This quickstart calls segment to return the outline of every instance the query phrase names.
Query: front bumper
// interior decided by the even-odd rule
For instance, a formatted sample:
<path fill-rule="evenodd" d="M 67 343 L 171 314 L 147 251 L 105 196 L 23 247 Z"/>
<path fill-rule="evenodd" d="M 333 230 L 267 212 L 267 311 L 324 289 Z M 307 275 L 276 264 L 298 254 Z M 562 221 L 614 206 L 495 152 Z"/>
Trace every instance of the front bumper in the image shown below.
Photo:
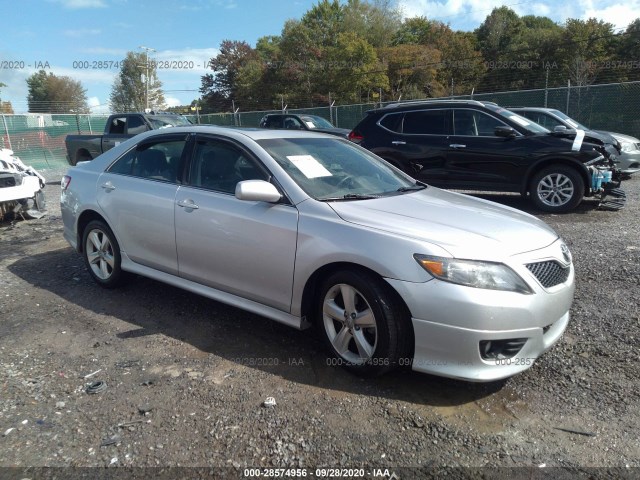
<path fill-rule="evenodd" d="M 414 370 L 468 381 L 487 382 L 510 377 L 531 367 L 536 359 L 555 344 L 567 327 L 569 320 L 569 311 L 546 327 L 527 328 L 516 330 L 502 330 L 498 331 L 469 329 L 413 318 L 412 321 L 416 338 L 416 349 L 411 365 Z M 526 339 L 524 345 L 514 357 L 483 359 L 480 352 L 481 342 L 507 340 L 512 339 Z"/>
<path fill-rule="evenodd" d="M 402 361 L 417 371 L 466 380 L 482 382 L 503 379 L 530 368 L 536 359 L 556 343 L 566 328 L 570 319 L 569 311 L 575 290 L 573 265 L 564 283 L 548 288 L 543 287 L 525 265 L 530 262 L 562 259 L 559 241 L 544 249 L 512 257 L 508 263 L 529 285 L 535 293 L 529 295 L 517 293 L 473 288 L 440 281 L 435 279 L 424 283 L 416 283 L 387 279 L 405 301 L 411 312 L 415 339 L 415 349 L 413 358 Z M 519 345 L 516 349 L 504 354 L 495 352 L 500 350 L 493 348 L 492 355 L 487 355 L 487 345 L 515 344 Z"/>
<path fill-rule="evenodd" d="M 618 163 L 617 163 L 616 167 L 620 170 L 622 174 L 629 175 L 640 171 L 640 150 L 633 150 L 629 152 L 622 152 L 617 158 Z"/>
<path fill-rule="evenodd" d="M 19 200 L 33 198 L 36 193 L 42 188 L 40 180 L 37 176 L 23 176 L 21 184 L 13 186 L 0 188 L 0 202 Z"/>

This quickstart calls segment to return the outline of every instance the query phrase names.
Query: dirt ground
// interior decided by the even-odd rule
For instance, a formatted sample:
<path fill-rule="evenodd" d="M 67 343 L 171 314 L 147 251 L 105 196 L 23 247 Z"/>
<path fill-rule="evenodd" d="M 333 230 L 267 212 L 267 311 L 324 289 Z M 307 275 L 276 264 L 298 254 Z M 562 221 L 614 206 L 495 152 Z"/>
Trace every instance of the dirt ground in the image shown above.
<path fill-rule="evenodd" d="M 150 476 L 142 467 L 161 467 L 151 477 L 196 478 L 300 476 L 333 478 L 425 478 L 446 473 L 451 477 L 513 478 L 640 478 L 640 175 L 622 184 L 630 199 L 621 212 L 597 211 L 593 202 L 584 202 L 574 213 L 562 215 L 539 214 L 517 196 L 486 196 L 540 216 L 562 235 L 572 250 L 577 272 L 577 288 L 570 326 L 561 341 L 528 371 L 497 384 L 470 384 L 403 370 L 374 380 L 363 380 L 329 364 L 319 341 L 309 334 L 139 276 L 122 289 L 107 292 L 92 282 L 81 259 L 62 238 L 58 181 L 62 172 L 46 171 L 49 214 L 41 219 L 0 223 L 0 478 L 70 478 L 84 469 L 38 469 L 32 467 L 113 467 L 89 470 L 89 478 L 110 474 Z M 84 391 L 92 382 L 103 382 L 105 389 L 94 395 Z M 265 408 L 266 397 L 273 397 L 277 405 Z M 200 470 L 180 470 L 176 467 L 207 467 Z"/>

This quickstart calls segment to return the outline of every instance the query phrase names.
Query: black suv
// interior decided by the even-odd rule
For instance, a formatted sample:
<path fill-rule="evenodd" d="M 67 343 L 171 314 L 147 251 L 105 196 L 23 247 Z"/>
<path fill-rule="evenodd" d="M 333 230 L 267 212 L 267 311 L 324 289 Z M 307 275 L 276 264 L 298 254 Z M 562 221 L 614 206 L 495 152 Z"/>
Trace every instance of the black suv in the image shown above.
<path fill-rule="evenodd" d="M 614 168 L 613 155 L 602 142 L 594 139 L 584 143 L 582 135 L 571 132 L 552 132 L 531 121 L 493 103 L 468 100 L 438 100 L 393 104 L 367 112 L 366 117 L 349 133 L 349 138 L 417 179 L 438 187 L 475 190 L 519 192 L 524 195 L 529 194 L 539 209 L 551 212 L 565 212 L 577 206 L 584 196 L 600 195 L 601 207 L 619 209 L 624 203 L 624 193 L 619 188 L 620 173 Z M 615 198 L 605 200 L 605 194 Z"/>
<path fill-rule="evenodd" d="M 337 128 L 324 118 L 316 115 L 296 114 L 267 114 L 260 120 L 259 127 L 270 129 L 284 129 L 305 130 L 334 135 L 346 138 L 351 131 L 347 129 Z"/>

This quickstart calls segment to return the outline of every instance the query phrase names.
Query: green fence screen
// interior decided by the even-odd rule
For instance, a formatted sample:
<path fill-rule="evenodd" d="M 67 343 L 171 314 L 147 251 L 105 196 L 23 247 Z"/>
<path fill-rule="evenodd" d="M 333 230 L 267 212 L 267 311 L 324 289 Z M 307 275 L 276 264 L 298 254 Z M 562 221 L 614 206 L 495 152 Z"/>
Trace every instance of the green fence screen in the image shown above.
<path fill-rule="evenodd" d="M 636 137 L 640 137 L 640 81 L 614 84 L 486 93 L 448 98 L 490 101 L 506 107 L 531 106 L 555 108 L 564 112 L 589 128 L 623 133 Z M 10 148 L 27 164 L 37 169 L 61 168 L 67 165 L 65 139 L 67 134 L 102 134 L 108 115 L 83 115 L 29 114 L 25 115 L 2 115 L 0 148 Z M 369 103 L 363 104 L 286 110 L 291 113 L 310 114 L 322 116 L 338 127 L 353 128 L 364 116 L 366 111 L 381 105 Z M 272 110 L 231 113 L 221 113 L 189 116 L 192 122 L 225 126 L 257 127 L 261 118 L 268 113 L 280 113 Z"/>

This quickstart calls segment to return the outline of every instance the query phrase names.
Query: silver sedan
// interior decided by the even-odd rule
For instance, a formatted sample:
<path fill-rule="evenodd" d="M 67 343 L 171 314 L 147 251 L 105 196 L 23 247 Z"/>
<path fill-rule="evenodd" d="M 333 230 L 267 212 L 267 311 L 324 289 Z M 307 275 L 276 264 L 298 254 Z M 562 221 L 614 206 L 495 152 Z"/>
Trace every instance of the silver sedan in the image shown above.
<path fill-rule="evenodd" d="M 132 273 L 155 279 L 301 329 L 316 324 L 334 363 L 366 376 L 405 366 L 422 372 L 474 381 L 503 379 L 526 369 L 558 340 L 568 324 L 574 289 L 574 270 L 568 248 L 553 230 L 537 218 L 505 206 L 421 184 L 357 145 L 336 137 L 312 133 L 191 126 L 145 133 L 130 139 L 92 161 L 70 168 L 62 183 L 61 203 L 65 238 L 82 255 L 93 279 L 104 288 L 116 288 Z"/>

